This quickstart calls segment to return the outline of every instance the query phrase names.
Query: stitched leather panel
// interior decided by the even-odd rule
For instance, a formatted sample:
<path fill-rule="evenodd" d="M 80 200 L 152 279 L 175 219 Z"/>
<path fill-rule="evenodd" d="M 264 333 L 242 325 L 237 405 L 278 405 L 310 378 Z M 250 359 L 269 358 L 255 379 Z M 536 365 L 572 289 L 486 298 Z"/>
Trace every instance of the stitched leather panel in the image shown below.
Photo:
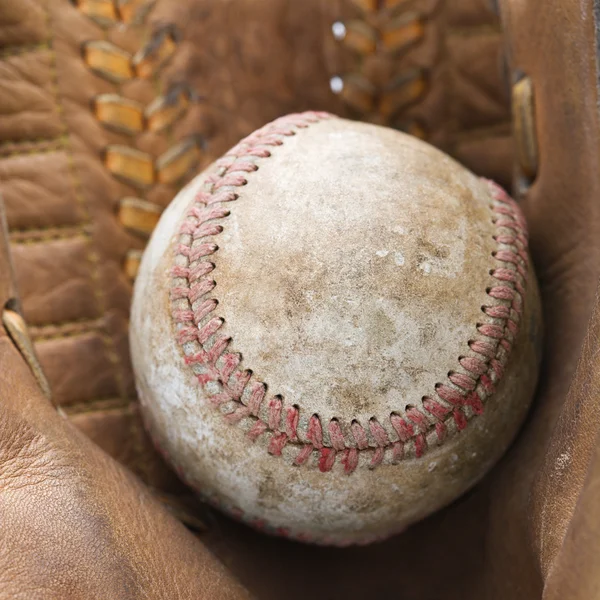
<path fill-rule="evenodd" d="M 362 118 L 366 116 L 351 107 L 324 85 L 335 74 L 361 74 L 368 68 L 377 82 L 390 76 L 390 62 L 372 61 L 365 67 L 363 58 L 335 41 L 331 28 L 335 21 L 347 23 L 365 17 L 351 0 L 329 2 L 283 3 L 278 0 L 266 0 L 259 4 L 241 0 L 214 11 L 205 0 L 193 2 L 179 54 L 189 53 L 188 78 L 206 99 L 206 122 L 210 137 L 209 150 L 212 156 L 218 156 L 256 126 L 287 112 L 313 108 L 327 110 L 341 116 Z M 510 186 L 511 156 L 505 152 L 510 134 L 508 96 L 505 88 L 498 18 L 483 1 L 459 0 L 455 2 L 411 2 L 406 10 L 417 9 L 424 17 L 424 36 L 422 41 L 393 59 L 393 72 L 403 76 L 423 69 L 427 88 L 422 98 L 385 122 L 413 131 L 412 126 L 422 129 L 426 139 L 445 150 L 466 160 L 466 165 L 487 176 L 494 176 L 503 184 Z M 462 144 L 469 145 L 471 138 L 488 140 L 495 158 L 487 163 L 478 159 L 477 153 L 462 152 Z M 166 72 L 175 73 L 179 55 Z M 155 14 L 158 19 L 166 7 L 160 3 Z M 270 44 L 258 44 L 256 40 L 267 35 Z M 190 9 L 183 4 L 179 9 L 183 14 Z M 224 68 L 214 69 L 215 59 Z M 273 30 L 287 33 L 273 36 Z M 219 32 L 229 31 L 227 38 Z"/>
<path fill-rule="evenodd" d="M 6 207 L 8 224 L 11 230 L 12 241 L 26 241 L 30 239 L 39 239 L 51 233 L 47 229 L 56 228 L 78 227 L 82 216 L 74 209 L 76 205 L 74 191 L 72 187 L 69 172 L 69 157 L 63 149 L 61 139 L 57 146 L 56 142 L 45 144 L 41 142 L 33 144 L 28 148 L 23 148 L 22 144 L 16 144 L 14 154 L 0 158 L 0 178 L 2 182 L 2 194 Z M 40 210 L 40 202 L 43 202 L 43 210 Z M 60 235 L 58 230 L 55 235 Z"/>
<path fill-rule="evenodd" d="M 478 173 L 483 173 L 509 187 L 512 167 L 512 145 L 510 125 L 510 103 L 501 30 L 498 18 L 491 9 L 491 4 L 485 0 L 459 0 L 444 3 L 446 14 L 446 51 L 452 91 L 448 110 L 447 121 L 452 130 L 448 152 Z"/>
<path fill-rule="evenodd" d="M 15 267 L 17 283 L 27 321 L 32 325 L 37 325 L 93 318 L 98 314 L 98 304 L 94 292 L 89 265 L 81 258 L 85 256 L 89 242 L 87 237 L 80 231 L 64 239 L 52 239 L 30 244 L 13 244 L 12 251 Z"/>
<path fill-rule="evenodd" d="M 63 129 L 61 125 L 59 113 L 53 95 L 52 54 L 45 46 L 36 51 L 14 49 L 16 54 L 5 56 L 0 62 L 0 93 L 2 100 L 0 107 L 0 140 L 5 141 L 26 141 L 55 138 L 61 134 Z"/>
<path fill-rule="evenodd" d="M 46 40 L 47 30 L 46 16 L 44 11 L 36 0 L 20 0 L 16 2 L 1 2 L 0 7 L 0 47 L 4 49 L 13 46 L 18 48 L 39 43 Z"/>
<path fill-rule="evenodd" d="M 498 19 L 492 10 L 492 4 L 486 0 L 458 0 L 445 3 L 447 26 L 447 52 L 453 91 L 448 122 L 453 123 L 454 131 L 447 151 L 477 173 L 483 173 L 507 187 L 511 185 L 513 150 L 510 121 L 509 85 L 506 72 L 502 33 Z"/>
<path fill-rule="evenodd" d="M 107 357 L 101 331 L 93 330 L 77 335 L 68 336 L 63 333 L 66 326 L 61 327 L 45 327 L 44 337 L 34 338 L 42 367 L 49 376 L 55 404 L 59 406 L 85 402 L 97 399 L 118 396 L 119 390 L 114 374 L 114 366 Z"/>

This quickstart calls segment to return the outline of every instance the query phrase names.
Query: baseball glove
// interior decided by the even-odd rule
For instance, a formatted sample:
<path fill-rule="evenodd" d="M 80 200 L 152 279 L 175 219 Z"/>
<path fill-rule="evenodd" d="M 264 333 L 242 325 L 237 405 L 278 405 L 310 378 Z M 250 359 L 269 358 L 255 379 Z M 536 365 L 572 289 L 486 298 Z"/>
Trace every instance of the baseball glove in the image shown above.
<path fill-rule="evenodd" d="M 401 596 L 411 598 L 589 598 L 598 582 L 594 572 L 596 512 L 592 498 L 596 474 L 595 342 L 598 326 L 594 300 L 600 267 L 597 258 L 600 223 L 595 214 L 598 154 L 596 26 L 593 0 L 550 1 L 542 14 L 532 0 L 303 0 L 186 0 L 177 3 L 164 0 L 4 0 L 0 13 L 3 76 L 0 106 L 0 190 L 5 201 L 15 281 L 41 368 L 31 359 L 40 382 L 43 369 L 59 412 L 105 451 L 142 479 L 197 533 L 202 544 L 193 540 L 97 449 L 85 442 L 41 400 L 21 403 L 16 425 L 30 418 L 43 436 L 78 445 L 77 468 L 98 484 L 80 498 L 82 509 L 102 499 L 105 517 L 116 529 L 98 530 L 107 555 L 125 546 L 136 576 L 128 580 L 132 597 L 203 597 L 193 586 L 200 567 L 203 585 L 219 585 L 204 597 L 243 597 L 204 548 L 209 547 L 251 592 L 261 598 L 344 598 Z M 476 172 L 513 188 L 529 218 L 532 248 L 544 299 L 546 328 L 545 358 L 536 407 L 516 445 L 488 478 L 462 500 L 386 543 L 348 550 L 315 548 L 262 536 L 188 501 L 189 493 L 153 450 L 141 426 L 127 347 L 128 304 L 142 249 L 161 212 L 187 180 L 242 137 L 278 115 L 315 108 L 400 129 L 435 144 Z M 83 550 L 96 544 L 90 509 L 82 519 L 91 533 L 80 538 L 67 523 L 58 535 L 75 554 L 57 553 L 61 570 L 82 564 L 68 581 L 94 582 L 93 570 L 108 573 L 111 566 Z M 24 363 L 6 337 L 8 384 L 1 397 L 40 397 Z M 54 569 L 17 558 L 19 545 L 35 550 L 32 538 L 14 537 L 10 567 L 19 570 L 16 591 L 50 579 Z M 5 495 L 6 523 L 39 522 L 43 516 L 10 494 Z M 65 491 L 78 490 L 81 483 L 58 470 L 43 471 L 37 489 L 43 502 L 47 479 L 62 480 Z M 178 576 L 170 580 L 157 565 L 157 547 Z M 71 464 L 49 450 L 43 457 L 48 464 Z M 79 597 L 69 588 L 47 586 L 61 597 Z M 54 514 L 70 515 L 57 499 Z M 36 467 L 28 461 L 20 469 L 26 474 Z M 128 597 L 121 587 L 108 597 Z M 113 532 L 125 528 L 126 542 Z"/>

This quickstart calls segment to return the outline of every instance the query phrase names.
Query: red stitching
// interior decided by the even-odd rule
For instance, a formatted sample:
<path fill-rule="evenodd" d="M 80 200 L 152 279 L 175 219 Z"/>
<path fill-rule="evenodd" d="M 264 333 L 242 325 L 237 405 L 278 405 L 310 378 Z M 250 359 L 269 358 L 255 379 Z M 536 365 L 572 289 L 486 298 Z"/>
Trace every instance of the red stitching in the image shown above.
<path fill-rule="evenodd" d="M 365 427 L 355 418 L 347 425 L 335 418 L 324 425 L 318 415 L 311 415 L 299 433 L 301 408 L 287 405 L 281 395 L 267 396 L 265 384 L 253 378 L 251 371 L 242 369 L 242 355 L 226 352 L 231 339 L 219 334 L 224 321 L 213 314 L 218 304 L 218 299 L 207 297 L 217 285 L 211 276 L 215 265 L 207 258 L 218 251 L 218 246 L 207 237 L 218 236 L 223 229 L 216 221 L 225 219 L 230 212 L 222 205 L 238 199 L 237 188 L 246 184 L 249 176 L 261 167 L 256 161 L 271 156 L 270 148 L 282 145 L 287 137 L 330 116 L 324 113 L 305 113 L 281 118 L 253 133 L 217 162 L 216 172 L 207 179 L 180 227 L 175 263 L 171 271 L 172 316 L 177 327 L 179 343 L 184 347 L 186 362 L 191 367 L 209 399 L 216 407 L 226 405 L 225 417 L 232 425 L 246 419 L 253 420 L 247 434 L 252 441 L 269 434 L 268 452 L 277 457 L 291 449 L 295 465 L 303 465 L 315 454 L 318 467 L 323 472 L 329 472 L 339 461 L 348 475 L 359 467 L 361 453 L 368 453 L 365 465 L 373 469 L 387 460 L 393 464 L 412 456 L 423 457 L 432 443 L 442 444 L 452 433 L 463 430 L 471 417 L 483 413 L 485 400 L 495 391 L 496 385 L 501 378 L 519 328 L 528 273 L 527 236 L 524 219 L 516 203 L 498 186 L 488 181 L 492 199 L 490 206 L 496 230 L 494 237 L 498 247 L 491 256 L 499 264 L 489 273 L 498 282 L 486 291 L 493 303 L 482 307 L 483 316 L 490 320 L 476 324 L 468 347 L 474 355 L 457 357 L 457 370 L 448 373 L 446 381 L 438 383 L 429 395 L 422 397 L 420 406 L 408 405 L 404 411 L 391 413 L 388 425 L 371 418 Z"/>

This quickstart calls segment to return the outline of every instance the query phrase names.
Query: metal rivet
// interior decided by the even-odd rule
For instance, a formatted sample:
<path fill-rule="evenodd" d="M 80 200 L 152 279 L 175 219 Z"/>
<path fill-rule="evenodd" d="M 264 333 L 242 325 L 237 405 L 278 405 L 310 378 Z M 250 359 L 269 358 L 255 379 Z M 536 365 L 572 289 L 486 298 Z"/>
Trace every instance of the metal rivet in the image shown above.
<path fill-rule="evenodd" d="M 342 22 L 338 21 L 333 23 L 332 27 L 332 31 L 334 39 L 338 41 L 342 41 L 346 36 L 347 32 L 345 24 Z"/>
<path fill-rule="evenodd" d="M 344 85 L 343 79 L 339 76 L 335 75 L 337 76 L 333 76 L 330 80 L 330 87 L 331 91 L 335 94 L 339 94 L 343 91 Z"/>

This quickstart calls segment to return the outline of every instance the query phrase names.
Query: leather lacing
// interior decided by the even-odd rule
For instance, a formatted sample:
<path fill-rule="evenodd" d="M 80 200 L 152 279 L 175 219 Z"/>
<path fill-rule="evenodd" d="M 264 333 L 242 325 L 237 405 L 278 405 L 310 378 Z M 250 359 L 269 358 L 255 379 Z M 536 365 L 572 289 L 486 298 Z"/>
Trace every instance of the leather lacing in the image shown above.
<path fill-rule="evenodd" d="M 29 332 L 25 321 L 18 309 L 18 302 L 14 301 L 8 303 L 1 312 L 1 322 L 10 338 L 21 354 L 31 369 L 34 376 L 40 388 L 45 396 L 49 399 L 53 396 L 47 379 L 41 367 Z"/>
<path fill-rule="evenodd" d="M 115 85 L 115 92 L 96 95 L 93 102 L 93 111 L 98 120 L 105 128 L 129 136 L 130 143 L 109 145 L 103 155 L 104 165 L 115 178 L 137 190 L 135 195 L 122 198 L 118 204 L 118 218 L 122 225 L 137 236 L 147 238 L 155 227 L 163 208 L 145 198 L 153 186 L 160 184 L 177 185 L 198 166 L 201 158 L 201 141 L 198 136 L 192 135 L 178 142 L 157 158 L 136 148 L 136 136 L 148 132 L 168 135 L 174 124 L 185 115 L 191 103 L 198 98 L 187 84 L 179 83 L 170 87 L 146 106 L 121 94 L 119 88 L 122 83 L 136 79 L 150 79 L 156 76 L 176 52 L 179 41 L 179 33 L 173 25 L 167 25 L 153 31 L 149 40 L 137 53 L 131 53 L 106 40 L 93 40 L 85 43 L 82 48 L 83 58 L 90 69 L 99 76 Z M 133 27 L 143 25 L 154 3 L 152 0 L 73 0 L 78 9 L 105 29 L 117 26 Z M 124 271 L 131 280 L 137 275 L 142 251 L 130 250 L 125 258 Z"/>
<path fill-rule="evenodd" d="M 529 184 L 534 180 L 537 174 L 539 162 L 539 154 L 536 133 L 536 121 L 533 82 L 530 77 L 523 76 L 512 88 L 513 126 L 517 159 L 517 165 L 522 179 Z M 519 182 L 522 186 L 524 182 Z"/>
<path fill-rule="evenodd" d="M 338 94 L 349 107 L 363 120 L 393 126 L 421 138 L 425 137 L 425 130 L 415 119 L 403 119 L 403 111 L 423 99 L 428 89 L 426 72 L 419 68 L 408 69 L 400 67 L 393 70 L 382 81 L 380 69 L 373 67 L 377 61 L 397 59 L 424 39 L 424 17 L 418 11 L 406 9 L 413 0 L 351 0 L 361 13 L 361 17 L 345 21 L 334 21 L 330 33 L 341 47 L 354 54 L 357 60 L 357 70 L 336 74 L 329 80 L 332 93 Z"/>

